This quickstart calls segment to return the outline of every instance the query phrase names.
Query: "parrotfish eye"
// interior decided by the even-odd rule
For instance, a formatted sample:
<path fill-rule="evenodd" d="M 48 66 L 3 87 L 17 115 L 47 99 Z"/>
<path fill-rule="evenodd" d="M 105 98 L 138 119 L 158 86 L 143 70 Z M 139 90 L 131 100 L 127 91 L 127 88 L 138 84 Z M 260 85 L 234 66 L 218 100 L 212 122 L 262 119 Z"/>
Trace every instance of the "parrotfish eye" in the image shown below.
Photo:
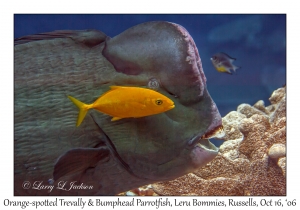
<path fill-rule="evenodd" d="M 159 99 L 155 101 L 156 105 L 162 105 L 163 103 L 163 101 Z"/>
<path fill-rule="evenodd" d="M 151 78 L 148 82 L 147 87 L 148 85 L 148 88 L 156 90 L 158 90 L 158 89 L 160 86 L 159 81 L 155 78 Z"/>

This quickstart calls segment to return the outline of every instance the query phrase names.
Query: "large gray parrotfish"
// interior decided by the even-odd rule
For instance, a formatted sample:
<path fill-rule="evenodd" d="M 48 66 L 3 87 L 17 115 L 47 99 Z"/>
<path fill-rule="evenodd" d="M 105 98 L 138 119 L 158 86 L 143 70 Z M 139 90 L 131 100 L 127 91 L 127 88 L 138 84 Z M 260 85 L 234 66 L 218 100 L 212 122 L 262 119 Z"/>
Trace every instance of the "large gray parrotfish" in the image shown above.
<path fill-rule="evenodd" d="M 218 149 L 207 139 L 219 132 L 222 127 L 222 120 L 218 110 L 207 90 L 205 77 L 196 45 L 186 29 L 177 24 L 157 21 L 139 24 L 112 38 L 97 30 L 71 31 L 57 31 L 27 36 L 15 39 L 14 58 L 14 195 L 114 195 L 144 185 L 160 181 L 170 180 L 191 172 L 212 160 L 218 154 Z M 89 111 L 81 125 L 76 127 L 78 108 L 68 99 L 68 95 L 76 96 L 78 100 L 91 104 L 101 95 L 109 90 L 111 86 L 127 86 L 151 88 L 171 99 L 175 104 L 175 108 L 163 113 L 139 118 L 128 118 L 112 121 L 110 116 L 93 109 Z"/>

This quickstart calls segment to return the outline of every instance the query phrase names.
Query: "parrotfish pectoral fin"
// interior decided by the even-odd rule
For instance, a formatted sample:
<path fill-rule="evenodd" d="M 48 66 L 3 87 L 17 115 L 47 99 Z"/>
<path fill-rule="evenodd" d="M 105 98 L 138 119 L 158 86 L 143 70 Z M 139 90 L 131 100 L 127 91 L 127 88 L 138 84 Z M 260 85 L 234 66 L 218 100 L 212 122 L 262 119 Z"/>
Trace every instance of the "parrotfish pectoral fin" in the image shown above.
<path fill-rule="evenodd" d="M 76 126 L 78 127 L 82 122 L 86 115 L 88 110 L 87 106 L 86 108 L 87 105 L 71 96 L 68 96 L 69 99 L 79 108 L 79 112 Z"/>
<path fill-rule="evenodd" d="M 54 167 L 53 176 L 54 180 L 57 180 L 62 177 L 74 174 L 81 172 L 84 172 L 87 168 L 94 167 L 100 162 L 101 163 L 105 162 L 109 160 L 109 149 L 105 146 L 97 148 L 78 148 L 67 151 L 66 153 L 59 157 Z"/>
<path fill-rule="evenodd" d="M 110 120 L 112 121 L 116 121 L 121 119 L 123 118 L 118 117 L 114 117 Z"/>

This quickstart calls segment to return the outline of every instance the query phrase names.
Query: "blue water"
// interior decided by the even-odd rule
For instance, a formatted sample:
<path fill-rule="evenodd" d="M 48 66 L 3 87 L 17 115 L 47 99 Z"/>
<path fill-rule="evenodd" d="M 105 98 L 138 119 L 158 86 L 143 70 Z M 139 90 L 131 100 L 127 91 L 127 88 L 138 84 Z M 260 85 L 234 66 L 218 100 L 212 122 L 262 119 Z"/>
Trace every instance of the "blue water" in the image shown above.
<path fill-rule="evenodd" d="M 148 21 L 155 21 L 162 20 L 176 23 L 181 25 L 187 29 L 193 38 L 198 48 L 205 74 L 207 78 L 207 87 L 213 99 L 216 103 L 222 116 L 224 116 L 229 112 L 235 110 L 240 103 L 247 103 L 252 105 L 259 100 L 265 100 L 265 105 L 269 105 L 268 99 L 274 90 L 286 84 L 286 15 L 14 15 L 14 37 L 16 38 L 27 35 L 56 30 L 72 29 L 76 30 L 85 29 L 97 29 L 112 37 L 135 25 Z M 210 57 L 216 52 L 224 52 L 237 59 L 234 64 L 241 67 L 235 75 L 231 75 L 217 72 L 211 64 Z"/>

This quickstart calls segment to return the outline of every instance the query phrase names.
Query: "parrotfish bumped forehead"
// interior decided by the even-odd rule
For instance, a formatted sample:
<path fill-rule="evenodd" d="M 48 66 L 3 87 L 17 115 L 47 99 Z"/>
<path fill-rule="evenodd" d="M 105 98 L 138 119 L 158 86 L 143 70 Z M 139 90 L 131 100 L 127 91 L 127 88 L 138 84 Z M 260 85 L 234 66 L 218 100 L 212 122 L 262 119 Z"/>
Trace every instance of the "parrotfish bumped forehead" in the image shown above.
<path fill-rule="evenodd" d="M 200 57 L 197 48 L 193 39 L 184 27 L 174 23 L 162 22 L 147 22 L 133 27 L 125 31 L 119 35 L 107 41 L 102 53 L 113 65 L 116 71 L 129 75 L 141 76 L 145 74 L 156 76 L 160 81 L 166 91 L 172 95 L 178 96 L 178 100 L 182 103 L 192 103 L 200 100 L 205 89 L 206 83 L 206 78 L 203 71 Z"/>

